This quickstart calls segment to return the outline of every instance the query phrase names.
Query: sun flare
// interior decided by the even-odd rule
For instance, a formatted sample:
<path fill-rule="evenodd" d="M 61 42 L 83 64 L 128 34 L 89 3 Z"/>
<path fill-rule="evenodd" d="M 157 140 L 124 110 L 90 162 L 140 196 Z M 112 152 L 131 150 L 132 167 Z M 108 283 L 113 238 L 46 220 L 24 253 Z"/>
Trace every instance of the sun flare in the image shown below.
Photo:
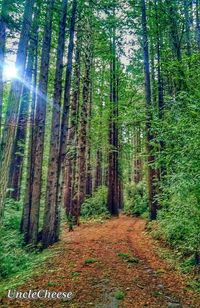
<path fill-rule="evenodd" d="M 5 80 L 9 80 L 13 79 L 17 77 L 17 70 L 14 63 L 12 62 L 8 62 L 10 63 L 6 63 L 4 67 L 4 78 Z"/>

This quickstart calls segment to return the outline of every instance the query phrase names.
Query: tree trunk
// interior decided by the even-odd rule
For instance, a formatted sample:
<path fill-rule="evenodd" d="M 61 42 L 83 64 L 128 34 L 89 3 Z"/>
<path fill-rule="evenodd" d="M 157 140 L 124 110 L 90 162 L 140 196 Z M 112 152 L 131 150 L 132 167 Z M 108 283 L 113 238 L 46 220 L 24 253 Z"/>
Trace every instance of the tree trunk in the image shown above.
<path fill-rule="evenodd" d="M 97 150 L 96 159 L 96 164 L 95 179 L 95 183 L 94 188 L 96 189 L 100 186 L 102 185 L 102 150 L 100 149 Z"/>
<path fill-rule="evenodd" d="M 34 0 L 26 0 L 25 5 L 22 27 L 19 42 L 16 61 L 16 66 L 18 69 L 18 79 L 14 79 L 12 83 L 11 88 L 6 115 L 5 126 L 3 131 L 1 143 L 0 160 L 0 171 L 1 175 L 0 184 L 0 220 L 2 219 L 3 215 L 6 193 L 9 177 L 9 167 L 13 151 L 13 147 L 16 131 L 17 122 L 18 118 L 18 112 L 21 94 L 23 85 L 22 81 L 24 77 L 24 71 L 26 60 L 26 56 L 28 45 L 30 28 L 31 28 Z"/>
<path fill-rule="evenodd" d="M 65 43 L 66 21 L 67 16 L 67 12 L 68 0 L 63 0 L 62 4 L 61 13 L 59 33 L 58 41 L 57 54 L 57 59 L 55 80 L 54 91 L 54 102 L 52 115 L 51 136 L 51 145 L 50 150 L 48 171 L 47 184 L 46 197 L 42 238 L 43 247 L 47 247 L 55 242 L 59 239 L 59 227 L 60 217 L 59 211 L 57 199 L 58 199 L 57 192 L 58 194 L 58 180 L 57 176 L 58 170 L 59 140 L 60 134 L 60 116 L 62 93 L 62 86 L 63 64 L 63 59 Z"/>
<path fill-rule="evenodd" d="M 60 206 L 62 199 L 64 200 L 63 191 L 64 193 L 64 185 L 65 175 L 64 171 L 66 155 L 68 136 L 68 127 L 69 115 L 70 99 L 71 81 L 72 69 L 72 65 L 74 46 L 75 26 L 76 22 L 77 10 L 77 0 L 73 0 L 72 7 L 71 19 L 69 33 L 69 41 L 68 50 L 67 63 L 65 83 L 64 101 L 63 112 L 62 110 L 61 128 L 59 148 L 58 165 L 58 172 L 57 177 L 58 175 L 57 185 L 58 183 L 57 190 L 58 206 Z"/>
<path fill-rule="evenodd" d="M 79 106 L 80 92 L 80 63 L 81 45 L 79 34 L 81 29 L 77 29 L 77 37 L 76 54 L 75 58 L 74 81 L 74 86 L 71 105 L 70 114 L 70 124 L 67 143 L 67 151 L 65 169 L 64 174 L 65 172 L 64 201 L 64 205 L 66 213 L 69 218 L 72 205 L 72 201 L 74 193 L 75 178 L 76 168 L 76 159 L 77 141 L 78 119 Z"/>
<path fill-rule="evenodd" d="M 151 84 L 150 79 L 149 56 L 148 39 L 147 30 L 147 26 L 146 7 L 145 0 L 141 0 L 142 17 L 143 45 L 144 64 L 145 84 L 146 107 L 146 131 L 147 139 L 148 173 L 148 183 L 149 201 L 150 215 L 150 219 L 152 220 L 156 219 L 158 206 L 157 201 L 156 194 L 157 178 L 157 174 L 156 170 L 152 164 L 155 162 L 155 158 L 153 154 L 153 148 L 152 143 L 153 139 L 151 123 L 151 109 L 152 105 L 151 96 Z"/>
<path fill-rule="evenodd" d="M 46 110 L 47 96 L 48 78 L 49 68 L 50 52 L 51 44 L 52 28 L 52 24 L 54 4 L 55 0 L 49 0 L 48 2 L 46 19 L 45 22 L 45 27 L 43 43 L 41 61 L 38 92 L 37 95 L 37 101 L 35 115 L 35 123 L 33 141 L 32 146 L 34 151 L 33 164 L 32 169 L 33 167 L 33 182 L 31 186 L 31 191 L 26 191 L 26 194 L 30 196 L 28 201 L 29 205 L 25 205 L 30 209 L 29 218 L 28 229 L 25 233 L 27 234 L 26 243 L 36 245 L 38 237 L 39 212 L 42 181 L 42 164 L 43 160 L 44 140 L 45 128 Z"/>
<path fill-rule="evenodd" d="M 90 98 L 91 74 L 91 39 L 90 30 L 91 32 L 90 26 L 88 21 L 86 31 L 87 29 L 87 41 L 86 39 L 87 46 L 85 46 L 85 74 L 83 80 L 83 101 L 81 106 L 80 121 L 80 125 L 78 141 L 77 167 L 78 168 L 77 191 L 73 200 L 72 213 L 73 221 L 75 224 L 79 224 L 80 209 L 85 197 L 86 179 L 86 156 L 87 134 L 87 114 L 88 106 Z"/>
<path fill-rule="evenodd" d="M 187 51 L 187 55 L 190 56 L 191 54 L 191 40 L 190 35 L 191 37 L 190 32 L 190 16 L 189 12 L 190 6 L 189 0 L 184 0 L 184 9 L 185 25 L 185 31 L 186 41 Z"/>
<path fill-rule="evenodd" d="M 29 219 L 31 202 L 30 204 L 30 197 L 29 192 L 33 191 L 32 190 L 33 180 L 34 170 L 33 166 L 34 156 L 34 150 L 32 144 L 36 143 L 35 142 L 34 140 L 35 118 L 35 111 L 37 92 L 37 83 L 38 61 L 38 32 L 34 33 L 34 40 L 35 44 L 34 51 L 35 51 L 34 58 L 34 65 L 32 83 L 33 81 L 32 88 L 32 95 L 31 106 L 29 124 L 28 150 L 27 151 L 29 154 L 27 165 L 27 169 L 26 188 L 24 199 L 24 204 L 21 222 L 20 229 L 21 233 L 25 234 L 24 235 L 25 242 L 27 242 L 28 238 Z M 39 9 L 38 7 L 38 11 L 39 13 Z"/>
<path fill-rule="evenodd" d="M 8 11 L 6 0 L 3 0 L 2 3 L 1 13 L 0 18 L 0 143 L 1 141 L 2 122 L 2 115 L 3 97 L 3 78 L 4 60 L 5 54 L 6 36 L 6 32 L 7 14 L 8 14 L 7 9 Z"/>
<path fill-rule="evenodd" d="M 103 158 L 102 143 L 102 139 L 103 119 L 103 99 L 101 94 L 100 97 L 100 104 L 99 108 L 100 120 L 98 131 L 98 147 L 96 155 L 96 165 L 95 174 L 94 189 L 96 189 L 100 186 L 103 185 Z M 101 91 L 102 93 L 102 88 Z"/>
<path fill-rule="evenodd" d="M 32 80 L 34 61 L 34 56 L 35 58 L 37 44 L 36 44 L 38 32 L 39 25 L 40 5 L 38 5 L 34 14 L 32 30 L 30 41 L 28 58 L 26 71 L 25 76 L 25 83 L 23 88 L 23 92 L 21 102 L 19 114 L 18 123 L 12 158 L 10 169 L 10 182 L 9 187 L 13 189 L 10 194 L 10 197 L 18 201 L 20 198 L 21 180 L 24 157 L 27 127 L 28 123 L 30 98 Z"/>
<path fill-rule="evenodd" d="M 134 159 L 134 181 L 137 185 L 142 179 L 142 161 L 140 156 L 141 154 L 141 140 L 140 131 L 140 127 L 136 127 L 133 139 L 134 139 L 134 154 L 135 152 Z"/>
<path fill-rule="evenodd" d="M 109 154 L 108 179 L 108 197 L 107 206 L 109 211 L 111 215 L 118 216 L 119 212 L 119 195 L 118 191 L 119 185 L 118 186 L 119 181 L 118 166 L 118 138 L 117 115 L 118 111 L 117 90 L 116 65 L 116 45 L 115 30 L 115 26 L 112 31 L 111 46 L 112 57 L 110 73 L 110 101 L 111 105 L 110 112 L 109 135 L 109 143 L 110 147 Z"/>
<path fill-rule="evenodd" d="M 198 48 L 200 51 L 200 25 L 199 10 L 199 0 L 196 0 L 196 39 Z"/>
<path fill-rule="evenodd" d="M 92 83 L 90 86 L 90 94 L 88 106 L 87 115 L 87 136 L 86 155 L 86 190 L 85 192 L 87 196 L 91 196 L 92 194 L 92 175 L 91 156 L 91 135 L 91 125 L 92 107 Z"/>

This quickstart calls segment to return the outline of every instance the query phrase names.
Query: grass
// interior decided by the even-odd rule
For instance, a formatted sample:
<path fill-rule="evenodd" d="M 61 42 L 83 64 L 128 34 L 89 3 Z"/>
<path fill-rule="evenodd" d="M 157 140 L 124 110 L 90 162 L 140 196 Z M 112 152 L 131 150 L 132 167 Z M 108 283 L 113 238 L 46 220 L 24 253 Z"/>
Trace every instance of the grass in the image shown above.
<path fill-rule="evenodd" d="M 72 272 L 71 275 L 72 277 L 76 277 L 80 276 L 80 273 L 78 272 Z"/>
<path fill-rule="evenodd" d="M 42 271 L 45 261 L 53 255 L 51 251 L 45 251 L 39 255 L 35 256 L 32 255 L 26 263 L 26 264 L 25 268 L 23 265 L 23 270 L 19 265 L 18 271 L 9 276 L 1 281 L 0 284 L 0 296 L 4 296 L 5 295 L 7 290 L 9 289 L 13 289 L 21 285 L 25 282 L 33 275 L 38 274 Z"/>
<path fill-rule="evenodd" d="M 130 255 L 127 253 L 118 253 L 117 255 L 123 259 L 125 259 L 123 260 L 129 263 L 135 264 L 139 263 L 139 259 Z"/>
<path fill-rule="evenodd" d="M 90 259 L 86 259 L 84 263 L 87 265 L 88 264 L 92 264 L 97 262 L 97 260 L 92 258 Z"/>
<path fill-rule="evenodd" d="M 7 206 L 5 213 L 5 218 L 3 226 L 0 227 L 0 290 L 0 295 L 3 296 L 8 289 L 15 288 L 22 284 L 34 274 L 40 272 L 44 263 L 47 259 L 55 254 L 55 251 L 48 249 L 41 252 L 39 250 L 31 251 L 24 247 L 23 238 L 19 231 L 21 215 L 20 205 L 11 201 Z"/>
<path fill-rule="evenodd" d="M 114 295 L 117 300 L 123 300 L 125 297 L 125 293 L 123 291 L 119 290 L 117 291 L 116 291 Z"/>

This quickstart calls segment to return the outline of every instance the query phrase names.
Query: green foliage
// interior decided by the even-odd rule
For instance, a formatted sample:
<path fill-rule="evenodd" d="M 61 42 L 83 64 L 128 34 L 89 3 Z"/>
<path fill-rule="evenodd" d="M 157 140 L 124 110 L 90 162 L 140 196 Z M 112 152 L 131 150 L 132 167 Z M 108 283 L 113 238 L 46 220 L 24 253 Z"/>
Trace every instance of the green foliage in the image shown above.
<path fill-rule="evenodd" d="M 159 226 L 160 232 L 164 239 L 168 241 L 172 246 L 180 250 L 185 254 L 193 254 L 197 253 L 200 254 L 200 210 L 197 198 L 191 193 L 183 197 L 184 193 L 181 195 L 176 195 L 172 196 L 169 200 L 169 205 L 167 209 L 163 209 L 160 211 L 158 216 L 159 220 Z"/>
<path fill-rule="evenodd" d="M 92 264 L 97 262 L 97 260 L 92 258 L 90 259 L 85 260 L 85 264 L 87 265 L 88 264 Z"/>
<path fill-rule="evenodd" d="M 130 257 L 128 253 L 118 253 L 118 256 L 126 259 Z"/>
<path fill-rule="evenodd" d="M 129 263 L 135 264 L 139 263 L 139 259 L 130 255 L 127 253 L 118 253 L 119 258 L 120 257 L 125 261 Z"/>
<path fill-rule="evenodd" d="M 101 186 L 96 192 L 94 192 L 93 196 L 87 199 L 86 200 L 83 204 L 81 208 L 81 213 L 82 217 L 87 218 L 93 218 L 101 216 L 102 217 L 109 217 L 109 213 L 107 209 L 107 189 L 105 186 Z"/>
<path fill-rule="evenodd" d="M 123 300 L 125 297 L 125 293 L 123 291 L 119 290 L 115 292 L 115 298 L 118 300 Z"/>
<path fill-rule="evenodd" d="M 30 272 L 35 266 L 40 264 L 47 257 L 48 253 L 39 253 L 38 251 L 30 252 L 24 249 L 23 244 L 23 238 L 19 231 L 21 212 L 21 206 L 20 202 L 15 202 L 11 199 L 7 199 L 4 222 L 0 229 L 0 279 L 6 279 L 18 275 L 18 277 L 26 272 Z"/>
<path fill-rule="evenodd" d="M 127 184 L 126 188 L 125 189 L 125 207 L 124 209 L 127 214 L 135 216 L 139 216 L 143 214 L 147 211 L 148 206 L 147 201 L 147 197 L 145 188 L 143 182 L 136 184 L 135 183 Z"/>

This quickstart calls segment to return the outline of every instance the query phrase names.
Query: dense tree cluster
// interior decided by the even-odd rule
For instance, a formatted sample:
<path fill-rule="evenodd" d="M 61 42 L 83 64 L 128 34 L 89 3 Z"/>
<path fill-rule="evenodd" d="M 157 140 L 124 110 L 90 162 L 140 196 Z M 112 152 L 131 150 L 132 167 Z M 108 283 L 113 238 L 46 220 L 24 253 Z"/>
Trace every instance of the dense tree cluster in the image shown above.
<path fill-rule="evenodd" d="M 200 183 L 199 143 L 200 59 L 200 5 L 198 0 L 171 1 L 165 0 L 134 0 L 120 1 L 45 0 L 7 1 L 2 0 L 0 20 L 0 136 L 1 140 L 0 159 L 0 215 L 2 223 L 9 199 L 20 201 L 21 219 L 21 230 L 26 244 L 36 245 L 40 241 L 45 248 L 59 240 L 62 208 L 68 220 L 70 230 L 79 223 L 82 205 L 92 203 L 99 190 L 106 195 L 106 205 L 110 214 L 118 216 L 121 209 L 133 214 L 142 214 L 148 206 L 150 220 L 160 220 L 161 234 L 172 243 L 193 253 L 198 261 L 200 250 Z M 6 80 L 5 69 L 7 61 L 14 61 L 17 72 L 14 78 Z"/>

